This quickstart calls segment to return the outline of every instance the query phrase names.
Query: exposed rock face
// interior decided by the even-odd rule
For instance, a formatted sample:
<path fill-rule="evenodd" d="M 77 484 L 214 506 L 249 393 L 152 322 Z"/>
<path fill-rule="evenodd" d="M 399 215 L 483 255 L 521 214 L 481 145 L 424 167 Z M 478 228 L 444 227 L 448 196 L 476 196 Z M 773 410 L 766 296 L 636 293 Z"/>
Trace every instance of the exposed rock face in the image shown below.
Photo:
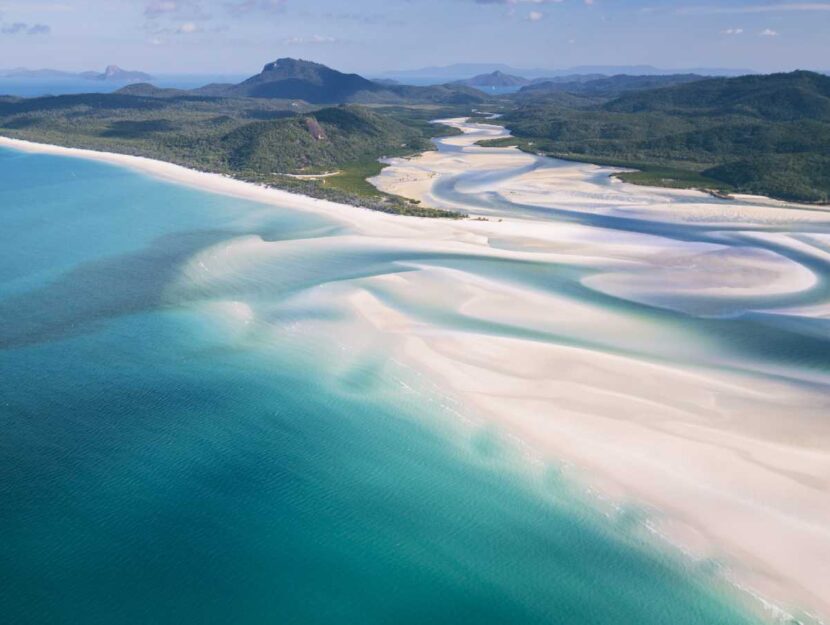
<path fill-rule="evenodd" d="M 327 136 L 324 129 L 314 117 L 310 117 L 305 120 L 309 132 L 315 140 L 321 141 L 325 141 L 327 138 Z"/>
<path fill-rule="evenodd" d="M 152 80 L 152 76 L 143 72 L 135 71 L 125 70 L 116 65 L 108 65 L 103 73 L 91 72 L 85 72 L 79 75 L 86 79 L 93 80 L 119 82 L 146 82 Z"/>

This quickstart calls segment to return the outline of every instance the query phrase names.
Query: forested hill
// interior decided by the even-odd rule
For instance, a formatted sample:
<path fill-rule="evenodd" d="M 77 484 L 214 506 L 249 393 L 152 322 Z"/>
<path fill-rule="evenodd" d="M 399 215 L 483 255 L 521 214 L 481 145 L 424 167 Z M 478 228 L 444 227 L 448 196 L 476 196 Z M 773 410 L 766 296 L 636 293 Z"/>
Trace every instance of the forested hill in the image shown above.
<path fill-rule="evenodd" d="M 510 74 L 497 70 L 490 73 L 480 74 L 468 79 L 456 81 L 450 84 L 457 85 L 464 85 L 472 87 L 516 87 L 528 85 L 531 81 L 523 77 Z"/>
<path fill-rule="evenodd" d="M 266 184 L 314 196 L 388 212 L 427 216 L 454 217 L 458 215 L 417 205 L 409 200 L 380 193 L 364 179 L 381 171 L 380 157 L 406 155 L 432 148 L 429 138 L 442 131 L 428 122 L 432 115 L 448 117 L 456 111 L 445 109 L 391 108 L 375 111 L 352 104 L 315 110 L 310 105 L 294 101 L 248 98 L 197 97 L 174 91 L 160 92 L 146 85 L 128 88 L 123 93 L 70 95 L 29 99 L 0 98 L 0 135 L 47 143 L 150 157 L 205 171 L 228 174 L 241 179 Z M 333 176 L 321 178 L 298 178 L 294 176 L 336 172 Z"/>
<path fill-rule="evenodd" d="M 629 91 L 646 90 L 705 80 L 705 76 L 694 74 L 673 74 L 669 75 L 618 75 L 606 77 L 598 77 L 587 80 L 578 79 L 571 81 L 556 80 L 536 82 L 522 88 L 513 98 L 519 101 L 529 98 L 543 97 L 549 94 L 566 93 L 588 96 L 602 96 L 613 97 Z"/>
<path fill-rule="evenodd" d="M 644 173 L 625 176 L 628 180 L 649 184 L 719 188 L 723 190 L 762 194 L 789 200 L 827 203 L 830 193 L 830 77 L 799 70 L 793 73 L 700 80 L 685 84 L 626 93 L 608 101 L 595 101 L 594 106 L 571 106 L 566 99 L 525 101 L 504 115 L 503 121 L 524 144 L 554 156 L 640 168 Z"/>
<path fill-rule="evenodd" d="M 389 117 L 385 117 L 358 106 L 342 106 L 318 110 L 311 114 L 284 119 L 246 124 L 221 137 L 215 146 L 230 169 L 257 172 L 282 172 L 299 173 L 333 169 L 355 162 L 377 159 L 379 155 L 388 155 L 416 152 L 430 148 L 429 143 L 419 130 Z"/>
<path fill-rule="evenodd" d="M 265 65 L 261 73 L 251 77 L 239 84 L 226 87 L 223 94 L 239 97 L 248 97 L 298 99 L 316 103 L 347 102 L 358 93 L 380 91 L 383 87 L 356 74 L 346 74 L 320 64 L 288 58 L 284 58 Z"/>
<path fill-rule="evenodd" d="M 807 119 L 830 121 L 830 77 L 808 71 L 797 71 L 792 73 L 765 75 L 753 75 L 734 78 L 722 78 L 699 81 L 659 89 L 627 93 L 604 106 L 606 110 L 616 112 L 659 112 L 676 115 L 708 115 L 719 116 L 730 115 L 751 116 L 774 121 L 795 121 Z"/>
<path fill-rule="evenodd" d="M 477 90 L 463 85 L 443 85 L 424 87 L 383 84 L 371 81 L 357 74 L 344 73 L 320 64 L 292 58 L 283 58 L 265 65 L 260 73 L 236 85 L 213 84 L 196 90 L 192 94 L 209 96 L 296 99 L 317 104 L 352 103 L 374 104 L 425 103 L 458 104 L 473 104 L 482 102 L 485 96 Z"/>
<path fill-rule="evenodd" d="M 482 92 L 462 85 L 417 86 L 384 85 L 316 63 L 288 58 L 266 64 L 261 72 L 237 85 L 212 84 L 196 90 L 162 89 L 146 83 L 131 85 L 111 94 L 85 94 L 32 98 L 0 97 L 0 134 L 45 143 L 145 156 L 346 203 L 388 212 L 457 218 L 457 214 L 421 206 L 416 202 L 381 193 L 365 180 L 381 170 L 380 158 L 413 154 L 433 147 L 429 140 L 440 130 L 428 120 L 465 114 L 487 98 Z M 354 102 L 371 103 L 373 108 L 355 106 Z"/>

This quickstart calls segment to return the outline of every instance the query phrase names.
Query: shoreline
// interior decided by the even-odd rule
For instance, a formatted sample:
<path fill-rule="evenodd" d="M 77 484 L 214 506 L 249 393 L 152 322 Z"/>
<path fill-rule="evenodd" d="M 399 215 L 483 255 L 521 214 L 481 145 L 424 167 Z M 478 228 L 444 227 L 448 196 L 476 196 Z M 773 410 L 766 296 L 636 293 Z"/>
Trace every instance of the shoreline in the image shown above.
<path fill-rule="evenodd" d="M 357 207 L 302 195 L 275 188 L 244 181 L 218 173 L 203 172 L 172 163 L 146 157 L 79 148 L 72 148 L 0 136 L 0 146 L 28 153 L 45 154 L 90 160 L 127 168 L 159 179 L 208 192 L 271 204 L 278 203 L 289 208 L 295 207 L 299 210 L 309 210 L 350 221 L 357 217 L 356 213 L 378 212 Z"/>
<path fill-rule="evenodd" d="M 830 554 L 830 538 L 814 551 L 806 568 L 797 556 L 809 553 L 812 524 L 801 534 L 790 522 L 802 516 L 820 521 L 826 510 L 805 487 L 790 495 L 792 474 L 819 479 L 828 465 L 825 456 L 774 439 L 776 414 L 765 406 L 773 396 L 784 398 L 783 408 L 820 398 L 779 383 L 750 384 L 751 380 L 739 375 L 716 378 L 697 367 L 656 365 L 645 360 L 515 338 L 490 336 L 469 332 L 414 328 L 397 310 L 361 289 L 352 301 L 356 313 L 367 319 L 394 342 L 393 350 L 463 399 L 489 425 L 528 444 L 543 463 L 568 461 L 579 468 L 573 476 L 590 484 L 596 476 L 597 491 L 617 493 L 615 499 L 641 501 L 669 516 L 657 519 L 657 531 L 696 545 L 702 557 L 727 552 L 740 582 L 764 597 L 784 597 L 783 603 L 818 603 L 830 613 L 830 598 L 815 594 L 829 572 L 820 568 L 822 554 Z M 316 212 L 356 228 L 360 237 L 379 238 L 384 245 L 401 241 L 427 250 L 471 250 L 497 258 L 556 258 L 564 262 L 611 262 L 618 272 L 645 262 L 655 253 L 649 242 L 620 240 L 598 243 L 579 228 L 528 220 L 462 222 L 425 218 L 412 219 L 312 198 L 146 158 L 0 138 L 0 147 L 93 160 L 127 168 L 184 186 L 295 210 Z M 450 270 L 426 267 L 410 275 L 381 276 L 371 280 L 405 299 L 410 292 L 421 293 L 473 318 L 509 322 L 524 327 L 548 327 L 547 311 L 557 310 L 555 322 L 618 323 L 617 318 L 521 287 L 509 290 L 500 282 L 462 280 Z M 711 395 L 759 410 L 766 418 L 764 435 L 726 427 L 709 417 L 708 399 Z M 757 526 L 758 505 L 737 495 L 748 490 L 776 503 L 776 528 Z M 407 191 L 427 198 L 440 174 L 402 183 Z M 795 554 L 774 544 L 783 532 L 802 537 Z M 776 264 L 782 283 L 797 291 L 809 286 Z M 440 170 L 440 152 L 407 159 L 414 168 L 432 160 Z M 516 249 L 492 247 L 495 237 L 510 240 Z M 644 332 L 649 328 L 634 323 L 621 331 Z M 401 177 L 396 165 L 385 169 L 387 178 Z M 752 285 L 754 295 L 768 294 L 769 286 Z M 794 504 L 796 513 L 780 514 L 784 503 Z M 704 218 L 707 209 L 694 208 L 693 218 Z M 542 190 L 551 180 L 530 178 Z M 674 467 L 677 456 L 689 458 L 681 468 Z M 781 209 L 764 206 L 757 215 Z M 526 310 L 515 310 L 515 302 L 527 303 Z M 754 549 L 765 546 L 769 554 L 754 553 Z M 588 395 L 592 406 L 580 405 Z M 665 215 L 657 208 L 651 217 Z"/>
<path fill-rule="evenodd" d="M 609 176 L 617 179 L 626 184 L 654 189 L 679 190 L 693 191 L 706 194 L 716 199 L 728 201 L 756 201 L 776 203 L 781 206 L 797 206 L 803 208 L 813 207 L 817 209 L 830 209 L 830 202 L 789 200 L 772 196 L 751 194 L 734 191 L 725 191 L 716 187 L 707 187 L 691 185 L 686 186 L 662 185 L 657 185 L 646 182 L 629 181 L 624 178 L 626 174 L 646 172 L 646 167 L 663 167 L 659 165 L 637 164 L 621 164 L 611 160 L 600 157 L 592 159 L 590 157 L 580 158 L 576 155 L 564 155 L 548 154 L 528 149 L 522 145 L 523 139 L 515 136 L 505 126 L 498 126 L 507 132 L 498 139 L 514 138 L 518 142 L 513 146 L 481 146 L 485 147 L 513 147 L 528 154 L 540 157 L 577 164 L 582 164 L 605 168 L 612 170 Z M 497 119 L 498 115 L 490 119 Z"/>
<path fill-rule="evenodd" d="M 734 193 L 728 198 L 713 196 L 707 189 L 653 186 L 623 181 L 616 176 L 625 172 L 625 168 L 545 155 L 526 151 L 517 146 L 494 147 L 482 146 L 480 142 L 495 139 L 513 138 L 510 131 L 502 126 L 481 121 L 465 124 L 479 133 L 472 142 L 469 133 L 436 139 L 456 148 L 464 146 L 482 154 L 492 155 L 485 167 L 495 167 L 501 165 L 494 154 L 500 153 L 526 156 L 526 163 L 540 160 L 555 163 L 583 178 L 596 176 L 608 177 L 608 187 L 626 189 L 633 194 L 649 194 L 665 198 L 698 198 L 701 205 L 708 204 L 718 206 L 720 211 L 724 205 L 740 206 L 742 210 L 764 208 L 777 209 L 769 213 L 791 221 L 795 212 L 802 213 L 814 213 L 810 217 L 830 220 L 830 204 L 801 203 L 757 195 Z M 434 199 L 429 192 L 434 180 L 425 181 L 419 177 L 402 177 L 396 173 L 391 175 L 388 170 L 368 180 L 383 191 L 415 200 Z M 423 152 L 415 157 L 399 157 L 387 159 L 388 164 L 410 164 L 415 160 L 426 163 L 426 170 L 432 165 L 429 161 L 441 156 L 437 151 Z M 444 125 L 457 128 L 466 118 L 433 120 Z M 645 217 L 650 218 L 673 219 L 672 215 L 666 214 L 658 215 L 652 212 Z M 478 216 L 472 210 L 469 217 Z M 453 173 L 463 171 L 459 166 Z M 779 209 L 788 209 L 786 213 L 781 213 Z"/>
<path fill-rule="evenodd" d="M 830 440 L 815 407 L 830 406 L 825 375 L 812 391 L 810 376 L 794 386 L 775 378 L 775 369 L 742 373 L 706 368 L 689 361 L 671 365 L 589 349 L 544 346 L 529 339 L 456 336 L 439 341 L 422 338 L 411 350 L 421 367 L 430 368 L 513 436 L 527 442 L 542 459 L 567 459 L 588 480 L 600 479 L 599 491 L 652 506 L 659 518 L 656 531 L 672 537 L 679 547 L 727 561 L 735 586 L 770 605 L 781 605 L 781 614 L 808 605 L 830 615 L 830 597 L 822 590 L 830 585 L 830 538 L 821 521 L 830 517 L 830 457 L 817 442 Z M 503 228 L 515 249 L 579 249 L 611 259 L 646 263 L 647 271 L 621 267 L 581 282 L 587 286 L 631 300 L 661 305 L 661 295 L 686 291 L 699 298 L 749 299 L 753 283 L 768 297 L 776 275 L 783 291 L 821 293 L 823 280 L 806 266 L 786 261 L 781 251 L 799 251 L 826 262 L 826 252 L 819 247 L 807 249 L 784 229 L 827 230 L 830 212 L 816 207 L 743 196 L 733 202 L 714 200 L 700 191 L 641 187 L 617 181 L 595 182 L 612 172 L 608 168 L 546 159 L 508 148 L 488 148 L 477 145 L 482 138 L 505 131 L 501 126 L 452 120 L 467 136 L 446 139 L 450 151 L 425 154 L 417 159 L 396 159 L 374 181 L 380 188 L 437 205 L 486 198 L 483 204 L 463 206 L 471 216 L 505 217 Z M 727 256 L 706 267 L 720 251 L 673 240 L 666 246 L 650 235 L 634 236 L 604 229 L 596 215 L 669 225 L 736 229 L 750 241 L 775 241 L 779 246 L 765 278 L 753 281 L 763 256 Z M 554 316 L 572 302 L 552 298 L 531 303 L 526 294 L 502 295 L 494 284 L 469 295 L 463 310 L 491 320 L 515 320 L 520 327 L 539 327 L 551 320 L 514 312 L 516 301 Z M 532 221 L 539 217 L 518 214 L 533 226 L 524 229 L 507 220 L 514 206 L 551 207 L 554 220 L 563 206 L 572 214 L 585 214 L 585 223 Z M 643 333 L 636 324 L 627 329 L 616 316 L 594 316 L 594 327 L 619 327 L 620 333 Z M 570 327 L 596 311 L 579 306 L 553 326 Z M 819 306 L 796 311 L 804 318 L 823 309 Z M 466 172 L 513 171 L 498 177 Z M 590 371 L 571 381 L 573 368 Z M 718 349 L 715 344 L 698 346 L 705 351 Z"/>

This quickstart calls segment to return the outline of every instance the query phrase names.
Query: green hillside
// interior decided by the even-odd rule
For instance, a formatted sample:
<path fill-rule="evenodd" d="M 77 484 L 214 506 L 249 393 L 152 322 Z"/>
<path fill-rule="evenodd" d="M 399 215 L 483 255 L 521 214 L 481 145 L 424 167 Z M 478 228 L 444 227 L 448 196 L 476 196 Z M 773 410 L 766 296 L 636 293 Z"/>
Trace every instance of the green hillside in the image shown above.
<path fill-rule="evenodd" d="M 521 144 L 533 150 L 567 158 L 635 167 L 643 171 L 621 176 L 632 182 L 673 186 L 691 186 L 763 194 L 788 200 L 827 203 L 830 195 L 830 77 L 802 71 L 785 74 L 704 80 L 661 88 L 626 93 L 608 101 L 576 108 L 564 100 L 528 100 L 505 114 L 503 120 Z"/>
<path fill-rule="evenodd" d="M 703 114 L 720 117 L 730 115 L 747 116 L 772 121 L 800 121 L 806 119 L 830 121 L 830 77 L 808 71 L 797 71 L 791 73 L 711 79 L 660 89 L 628 93 L 605 105 L 605 111 L 632 113 L 659 112 L 675 115 L 699 115 Z"/>
<path fill-rule="evenodd" d="M 404 107 L 371 110 L 351 105 L 314 110 L 310 105 L 285 100 L 196 96 L 165 92 L 161 97 L 145 85 L 114 94 L 98 94 L 27 99 L 11 98 L 0 99 L 0 134 L 40 142 L 157 158 L 200 170 L 221 173 L 318 197 L 388 212 L 428 216 L 458 216 L 454 213 L 426 208 L 405 199 L 381 193 L 365 181 L 365 177 L 380 172 L 380 157 L 410 154 L 432 148 L 429 140 L 437 130 L 425 120 L 457 111 L 433 108 L 423 110 Z M 336 171 L 341 174 L 323 179 L 299 179 L 291 175 Z"/>
<path fill-rule="evenodd" d="M 349 163 L 390 155 L 415 152 L 429 149 L 429 144 L 419 130 L 356 106 L 321 109 L 313 113 L 282 120 L 258 122 L 244 125 L 221 137 L 216 146 L 217 150 L 224 154 L 231 169 L 263 172 L 305 173 L 335 169 Z"/>
<path fill-rule="evenodd" d="M 541 97 L 554 93 L 567 93 L 586 96 L 603 96 L 612 97 L 631 91 L 654 89 L 703 80 L 706 77 L 693 74 L 677 74 L 673 75 L 647 75 L 643 76 L 621 75 L 597 78 L 589 80 L 559 81 L 538 81 L 522 88 L 514 97 L 518 100 Z"/>

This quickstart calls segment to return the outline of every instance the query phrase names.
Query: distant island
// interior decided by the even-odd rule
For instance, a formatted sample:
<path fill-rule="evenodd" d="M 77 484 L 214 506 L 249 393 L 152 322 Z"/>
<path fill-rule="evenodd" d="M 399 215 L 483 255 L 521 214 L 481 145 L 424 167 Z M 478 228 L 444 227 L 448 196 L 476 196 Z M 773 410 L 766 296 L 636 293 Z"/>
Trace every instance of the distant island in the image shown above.
<path fill-rule="evenodd" d="M 144 72 L 125 70 L 115 65 L 110 65 L 102 72 L 88 71 L 76 73 L 50 69 L 40 69 L 32 70 L 25 68 L 18 68 L 7 70 L 0 70 L 0 77 L 5 78 L 32 79 L 80 79 L 113 82 L 136 82 L 153 80 L 153 76 Z"/>
<path fill-rule="evenodd" d="M 381 77 L 394 79 L 403 82 L 428 78 L 443 82 L 470 80 L 469 77 L 485 76 L 494 73 L 498 73 L 516 76 L 531 80 L 574 76 L 579 75 L 610 76 L 615 75 L 658 75 L 695 74 L 719 77 L 731 77 L 758 73 L 750 69 L 730 68 L 713 68 L 697 67 L 669 69 L 646 65 L 585 65 L 566 68 L 520 68 L 501 63 L 458 63 L 453 65 L 427 67 L 416 69 L 387 72 Z"/>
<path fill-rule="evenodd" d="M 528 79 L 523 77 L 505 73 L 497 69 L 496 71 L 485 74 L 480 74 L 471 78 L 459 81 L 453 84 L 460 84 L 472 87 L 514 87 L 527 85 L 532 82 Z"/>
<path fill-rule="evenodd" d="M 319 197 L 393 213 L 440 217 L 459 216 L 380 192 L 365 180 L 381 171 L 383 157 L 411 155 L 432 148 L 431 138 L 454 130 L 433 124 L 430 120 L 474 115 L 476 110 L 496 111 L 514 136 L 488 145 L 516 145 L 533 153 L 639 170 L 619 175 L 629 182 L 659 186 L 700 188 L 717 193 L 745 192 L 802 202 L 827 202 L 830 194 L 830 78 L 813 72 L 716 78 L 695 74 L 601 75 L 590 73 L 529 79 L 496 71 L 454 83 L 418 86 L 376 81 L 301 59 L 283 58 L 264 65 L 262 71 L 239 83 L 213 84 L 190 90 L 158 88 L 145 79 L 128 85 L 111 94 L 88 94 L 35 98 L 0 97 L 0 133 L 13 138 L 149 157 Z M 130 81 L 147 75 L 112 67 L 102 74 L 85 74 L 88 79 Z M 471 85 L 510 84 L 525 82 L 517 93 L 504 96 L 488 94 Z"/>

